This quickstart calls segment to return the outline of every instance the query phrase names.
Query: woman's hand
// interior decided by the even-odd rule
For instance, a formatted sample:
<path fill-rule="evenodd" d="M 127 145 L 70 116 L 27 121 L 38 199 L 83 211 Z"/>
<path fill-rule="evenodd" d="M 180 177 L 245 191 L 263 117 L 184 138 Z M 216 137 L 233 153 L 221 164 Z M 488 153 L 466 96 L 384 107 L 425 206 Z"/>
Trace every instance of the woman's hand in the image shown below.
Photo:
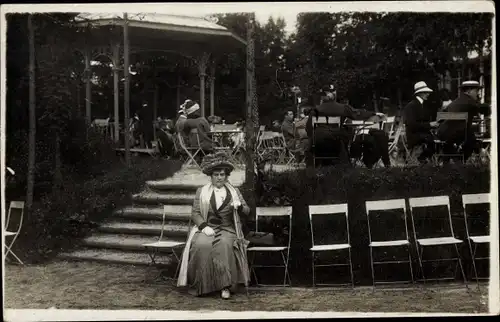
<path fill-rule="evenodd" d="M 211 227 L 207 226 L 204 229 L 203 227 L 202 233 L 203 233 L 208 236 L 211 236 L 215 235 L 215 232 Z"/>
<path fill-rule="evenodd" d="M 233 202 L 232 204 L 233 208 L 238 209 L 236 210 L 240 210 L 240 209 L 242 206 L 243 205 L 239 202 Z"/>

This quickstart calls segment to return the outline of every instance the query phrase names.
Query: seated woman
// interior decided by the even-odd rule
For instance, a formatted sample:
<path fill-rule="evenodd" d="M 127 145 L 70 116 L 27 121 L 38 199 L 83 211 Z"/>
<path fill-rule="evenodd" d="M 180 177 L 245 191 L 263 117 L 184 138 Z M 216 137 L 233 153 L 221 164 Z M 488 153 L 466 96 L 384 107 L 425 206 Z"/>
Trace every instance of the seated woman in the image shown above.
<path fill-rule="evenodd" d="M 240 214 L 248 215 L 250 210 L 238 189 L 232 186 L 228 181 L 228 177 L 234 168 L 225 152 L 220 152 L 208 155 L 203 159 L 202 166 L 203 173 L 211 177 L 211 182 L 197 190 L 192 210 L 192 220 L 196 226 L 191 231 L 183 254 L 179 276 L 178 286 L 189 286 L 192 292 L 198 296 L 220 291 L 222 299 L 227 299 L 231 296 L 230 289 L 235 287 L 239 284 L 247 284 L 249 277 L 248 266 L 246 254 L 241 254 L 237 245 L 237 241 L 243 239 L 241 229 Z"/>

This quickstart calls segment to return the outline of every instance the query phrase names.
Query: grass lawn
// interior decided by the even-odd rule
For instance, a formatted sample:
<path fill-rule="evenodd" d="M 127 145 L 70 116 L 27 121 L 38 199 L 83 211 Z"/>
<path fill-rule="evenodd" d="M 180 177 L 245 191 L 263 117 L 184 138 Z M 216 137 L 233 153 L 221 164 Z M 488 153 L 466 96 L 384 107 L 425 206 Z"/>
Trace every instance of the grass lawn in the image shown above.
<path fill-rule="evenodd" d="M 378 290 L 373 294 L 370 288 L 363 287 L 353 290 L 331 290 L 287 289 L 276 291 L 250 290 L 248 299 L 244 292 L 237 294 L 227 301 L 223 301 L 217 296 L 199 298 L 189 295 L 186 291 L 175 288 L 171 282 L 144 282 L 144 279 L 151 280 L 155 272 L 149 268 L 82 262 L 65 262 L 60 261 L 41 266 L 22 266 L 5 265 L 5 308 L 14 309 L 47 309 L 53 307 L 60 309 L 128 309 L 171 310 L 220 310 L 243 311 L 325 311 L 348 312 L 416 312 L 487 313 L 487 304 L 481 304 L 482 297 L 487 299 L 486 286 L 480 294 L 473 284 L 469 292 L 464 288 L 441 290 L 436 289 Z"/>

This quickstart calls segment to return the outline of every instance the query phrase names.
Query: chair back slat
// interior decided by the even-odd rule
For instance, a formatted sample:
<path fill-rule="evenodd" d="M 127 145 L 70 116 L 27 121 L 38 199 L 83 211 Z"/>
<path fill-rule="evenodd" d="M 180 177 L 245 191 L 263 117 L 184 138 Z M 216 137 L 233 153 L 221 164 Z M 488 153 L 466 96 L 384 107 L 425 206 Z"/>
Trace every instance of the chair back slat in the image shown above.
<path fill-rule="evenodd" d="M 313 126 L 315 124 L 331 124 L 340 125 L 341 121 L 341 118 L 339 117 L 331 117 L 321 116 L 317 117 L 313 116 L 312 119 Z"/>
<path fill-rule="evenodd" d="M 348 211 L 347 204 L 345 203 L 343 204 L 339 204 L 317 205 L 310 205 L 309 208 L 309 213 L 312 217 L 312 215 L 327 214 L 344 214 L 347 216 Z"/>
<path fill-rule="evenodd" d="M 411 198 L 409 199 L 410 207 L 414 208 L 421 207 L 445 206 L 451 207 L 450 206 L 449 197 L 447 196 L 433 196 L 431 197 L 427 197 Z"/>
<path fill-rule="evenodd" d="M 13 208 L 20 209 L 24 209 L 25 203 L 24 201 L 11 201 L 10 203 L 10 207 Z"/>
<path fill-rule="evenodd" d="M 478 204 L 489 203 L 491 202 L 490 195 L 489 193 L 481 193 L 477 194 L 466 194 L 462 195 L 462 199 L 463 205 L 464 207 L 469 204 Z"/>
<path fill-rule="evenodd" d="M 438 112 L 436 117 L 436 121 L 451 120 L 458 120 L 467 121 L 468 119 L 468 113 L 466 112 Z"/>
<path fill-rule="evenodd" d="M 292 216 L 292 207 L 257 207 L 256 210 L 256 216 L 259 217 L 263 217 L 288 216 Z"/>
<path fill-rule="evenodd" d="M 366 201 L 366 210 L 369 211 L 388 210 L 404 208 L 406 207 L 405 199 L 393 199 L 389 200 Z"/>

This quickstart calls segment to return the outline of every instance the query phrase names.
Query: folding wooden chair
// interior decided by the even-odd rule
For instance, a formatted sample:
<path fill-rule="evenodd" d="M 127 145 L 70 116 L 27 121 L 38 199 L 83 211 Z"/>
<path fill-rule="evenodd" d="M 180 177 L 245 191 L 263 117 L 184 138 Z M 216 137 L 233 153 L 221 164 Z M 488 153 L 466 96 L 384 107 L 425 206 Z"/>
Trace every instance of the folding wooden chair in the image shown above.
<path fill-rule="evenodd" d="M 395 131 L 394 132 L 395 126 L 395 116 L 389 116 L 391 117 L 387 117 L 385 121 L 382 122 L 382 129 L 387 133 L 389 137 L 389 141 L 392 141 L 390 140 L 394 139 Z"/>
<path fill-rule="evenodd" d="M 197 147 L 188 147 L 185 143 L 184 139 L 180 133 L 178 133 L 177 136 L 179 145 L 180 145 L 182 153 L 183 154 L 188 157 L 185 158 L 183 166 L 188 167 L 194 164 L 196 167 L 200 168 L 200 166 L 196 161 L 196 159 L 195 159 L 198 154 L 202 152 L 201 148 L 199 143 Z"/>
<path fill-rule="evenodd" d="M 436 122 L 440 122 L 448 120 L 449 121 L 460 121 L 464 122 L 464 126 L 463 131 L 464 129 L 465 141 L 467 138 L 467 134 L 468 112 L 462 112 L 458 113 L 456 112 L 437 112 Z M 437 148 L 438 153 L 435 154 L 436 158 L 443 157 L 443 156 L 448 157 L 460 157 L 463 163 L 465 162 L 465 158 L 463 152 L 457 153 L 447 154 L 442 151 L 444 146 L 447 143 L 438 139 L 435 139 L 434 142 Z M 456 147 L 459 149 L 459 146 Z"/>
<path fill-rule="evenodd" d="M 422 275 L 422 279 L 424 283 L 428 280 L 430 281 L 447 280 L 455 279 L 457 271 L 457 267 L 459 265 L 465 285 L 468 289 L 467 280 L 464 271 L 459 250 L 458 245 L 463 243 L 463 241 L 455 237 L 451 215 L 449 197 L 447 196 L 435 196 L 433 197 L 410 198 L 409 200 L 412 223 L 419 263 Z M 446 206 L 448 214 L 448 222 L 450 230 L 449 234 L 438 237 L 426 238 L 418 238 L 415 222 L 414 208 L 424 208 L 435 207 L 437 206 Z M 423 268 L 423 263 L 430 262 L 438 262 L 442 261 L 456 261 L 455 272 L 454 277 L 440 278 L 426 279 Z M 457 257 L 440 259 L 428 260 L 423 260 L 423 252 L 424 248 L 438 247 L 446 245 L 453 245 L 455 249 Z"/>
<path fill-rule="evenodd" d="M 312 240 L 312 246 L 310 250 L 312 253 L 313 288 L 317 285 L 324 286 L 334 286 L 351 285 L 354 289 L 354 284 L 352 264 L 351 249 L 349 228 L 348 211 L 347 203 L 342 204 L 312 205 L 309 206 L 309 215 Z M 336 216 L 341 215 L 345 215 L 346 221 L 347 243 L 326 244 L 319 245 L 315 244 L 313 224 L 313 217 L 319 215 L 332 215 Z M 335 266 L 349 266 L 351 282 L 350 284 L 316 284 L 316 267 L 333 267 Z M 324 264 L 316 265 L 316 252 L 337 251 L 345 250 L 348 249 L 349 258 L 349 262 L 345 264 Z"/>
<path fill-rule="evenodd" d="M 478 277 L 476 265 L 476 260 L 489 260 L 489 256 L 487 257 L 476 257 L 477 247 L 480 245 L 490 245 L 491 241 L 491 237 L 489 233 L 487 234 L 481 234 L 473 233 L 471 236 L 470 225 L 475 223 L 471 222 L 480 218 L 474 218 L 475 216 L 468 215 L 467 208 L 468 205 L 485 204 L 490 204 L 491 198 L 489 193 L 483 193 L 479 194 L 466 194 L 462 195 L 463 211 L 467 237 L 469 247 L 471 255 L 472 262 L 474 274 L 479 288 L 479 280 L 489 280 L 489 277 Z M 489 219 L 489 210 L 487 218 Z M 473 249 L 472 244 L 475 244 Z"/>
<path fill-rule="evenodd" d="M 24 265 L 24 264 L 19 258 L 12 250 L 12 247 L 14 244 L 21 231 L 24 217 L 24 207 L 25 203 L 22 201 L 11 201 L 10 203 L 8 212 L 6 220 L 6 225 L 4 229 L 4 236 L 13 238 L 9 243 L 5 242 L 5 257 L 10 254 L 14 257 L 19 264 Z M 11 220 L 13 219 L 12 212 L 13 209 L 20 211 L 20 215 L 16 217 L 17 221 L 12 224 Z M 13 225 L 13 227 L 9 226 Z"/>
<path fill-rule="evenodd" d="M 166 279 L 175 279 L 179 271 L 180 266 L 181 262 L 181 257 L 183 248 L 186 244 L 186 242 L 169 241 L 163 240 L 163 237 L 165 228 L 166 214 L 170 209 L 171 206 L 165 205 L 163 210 L 161 231 L 159 236 L 158 241 L 150 243 L 146 243 L 141 246 L 145 247 L 151 260 L 150 265 L 157 268 L 159 272 L 154 280 L 158 280 L 159 278 Z M 157 262 L 156 259 L 160 251 L 165 251 L 169 252 L 173 255 L 172 258 L 176 260 L 177 265 L 174 277 L 170 278 L 165 278 L 162 273 L 161 268 L 162 264 Z M 186 213 L 191 213 L 191 206 L 187 206 Z M 191 226 L 191 219 L 188 224 L 188 230 L 187 234 L 188 236 Z"/>
<path fill-rule="evenodd" d="M 409 236 L 407 226 L 407 219 L 405 199 L 393 199 L 389 200 L 369 201 L 365 201 L 366 207 L 366 212 L 368 224 L 370 256 L 372 272 L 373 288 L 375 289 L 376 284 L 389 284 L 400 283 L 404 281 L 386 282 L 388 281 L 381 282 L 377 282 L 375 278 L 375 273 L 374 266 L 380 264 L 408 264 L 410 269 L 411 283 L 414 283 L 414 279 L 410 247 Z M 373 241 L 372 238 L 370 218 L 370 212 L 390 211 L 391 210 L 402 210 L 405 230 L 405 239 L 393 240 L 395 239 L 390 240 L 386 239 L 381 241 Z M 373 254 L 373 248 L 379 248 L 400 247 L 402 246 L 407 247 L 408 253 L 408 260 L 402 261 L 374 261 Z"/>
<path fill-rule="evenodd" d="M 284 268 L 284 275 L 283 286 L 291 286 L 291 280 L 288 269 L 290 250 L 292 231 L 292 207 L 256 207 L 256 233 L 258 233 L 259 218 L 264 217 L 272 218 L 281 217 L 289 217 L 289 231 L 288 244 L 285 246 L 257 246 L 248 248 L 248 252 L 252 254 L 250 264 L 250 271 L 253 273 L 257 286 L 273 286 L 269 285 L 259 284 L 255 268 L 263 268 L 280 267 Z M 254 262 L 256 253 L 280 253 L 284 265 L 255 265 Z M 287 278 L 289 283 L 287 285 Z"/>
<path fill-rule="evenodd" d="M 315 134 L 318 124 L 321 126 L 329 125 L 331 126 L 335 126 L 340 129 L 341 122 L 341 118 L 339 117 L 331 117 L 319 116 L 321 117 L 313 116 L 309 116 L 312 117 L 312 147 L 313 159 L 313 163 L 314 169 L 316 166 L 316 160 L 319 159 L 338 159 L 338 157 L 320 157 L 316 156 L 315 150 L 316 146 L 316 141 Z"/>

